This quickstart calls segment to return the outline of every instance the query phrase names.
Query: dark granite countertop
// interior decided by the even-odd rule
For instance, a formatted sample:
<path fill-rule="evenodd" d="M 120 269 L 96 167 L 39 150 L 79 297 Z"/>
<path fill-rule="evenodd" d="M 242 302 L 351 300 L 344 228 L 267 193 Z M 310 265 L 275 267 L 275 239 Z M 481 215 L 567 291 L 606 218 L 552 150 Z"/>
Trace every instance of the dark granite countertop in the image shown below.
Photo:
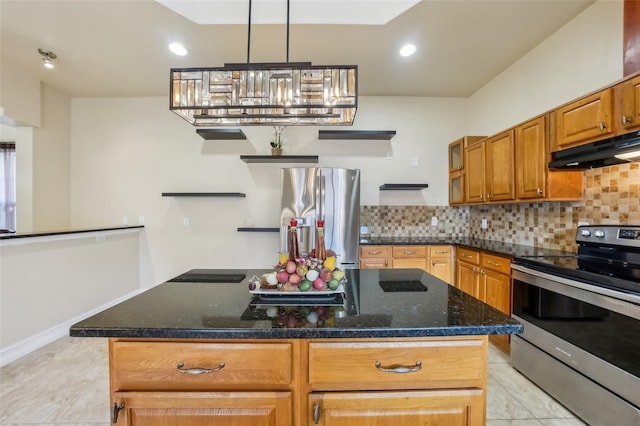
<path fill-rule="evenodd" d="M 521 333 L 522 327 L 517 321 L 425 272 L 417 269 L 361 270 L 355 269 L 347 270 L 344 298 L 332 301 L 295 298 L 291 300 L 285 299 L 292 293 L 279 293 L 268 300 L 259 300 L 248 291 L 248 280 L 254 275 L 261 275 L 266 270 L 204 270 L 200 269 L 175 278 L 179 280 L 164 283 L 72 326 L 69 335 L 79 337 L 184 338 L 253 338 L 264 339 L 287 338 L 367 338 L 510 334 Z M 307 321 L 312 310 L 319 319 L 316 323 Z M 182 281 L 191 274 L 196 281 Z M 227 282 L 204 282 L 207 274 L 210 280 Z M 216 276 L 225 276 L 220 280 L 216 280 Z"/>
<path fill-rule="evenodd" d="M 571 255 L 571 253 L 555 250 L 523 245 L 490 240 L 469 238 L 444 238 L 422 237 L 374 237 L 366 240 L 360 240 L 360 245 L 453 245 L 470 248 L 507 257 L 530 257 Z"/>

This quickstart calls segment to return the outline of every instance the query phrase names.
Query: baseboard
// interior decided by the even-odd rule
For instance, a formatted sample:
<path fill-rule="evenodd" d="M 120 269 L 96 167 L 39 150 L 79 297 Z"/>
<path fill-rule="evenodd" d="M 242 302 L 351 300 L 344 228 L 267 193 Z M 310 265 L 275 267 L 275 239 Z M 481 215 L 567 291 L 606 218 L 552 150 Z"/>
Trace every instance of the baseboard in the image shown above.
<path fill-rule="evenodd" d="M 134 296 L 144 291 L 144 289 L 139 289 L 84 313 L 52 327 L 29 337 L 0 350 L 0 367 L 4 366 L 54 341 L 69 334 L 69 328 L 74 324 L 117 304 Z"/>

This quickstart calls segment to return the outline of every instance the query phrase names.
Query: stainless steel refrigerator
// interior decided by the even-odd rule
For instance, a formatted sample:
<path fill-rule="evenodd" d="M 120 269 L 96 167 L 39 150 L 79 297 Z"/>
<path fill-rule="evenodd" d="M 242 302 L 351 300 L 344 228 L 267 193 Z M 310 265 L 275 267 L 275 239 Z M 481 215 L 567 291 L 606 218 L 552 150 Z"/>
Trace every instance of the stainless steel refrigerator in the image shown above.
<path fill-rule="evenodd" d="M 291 219 L 297 219 L 298 223 L 297 227 L 301 255 L 307 254 L 315 247 L 316 221 L 322 218 L 325 222 L 325 247 L 336 252 L 338 261 L 345 267 L 358 265 L 359 252 L 360 182 L 360 170 L 352 169 L 311 167 L 313 168 L 284 168 L 281 172 L 281 251 L 288 252 L 287 241 L 288 227 Z"/>

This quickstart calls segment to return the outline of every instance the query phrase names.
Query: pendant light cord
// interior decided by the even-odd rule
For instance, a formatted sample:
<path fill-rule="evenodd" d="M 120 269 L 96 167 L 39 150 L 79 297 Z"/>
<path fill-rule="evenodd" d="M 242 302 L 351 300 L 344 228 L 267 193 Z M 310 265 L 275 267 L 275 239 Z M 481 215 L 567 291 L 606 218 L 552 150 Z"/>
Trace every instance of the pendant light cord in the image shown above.
<path fill-rule="evenodd" d="M 250 54 L 251 34 L 251 18 L 252 4 L 252 0 L 249 0 L 249 4 L 248 23 L 248 29 L 247 50 L 247 63 L 250 63 Z"/>
<path fill-rule="evenodd" d="M 288 64 L 289 60 L 289 27 L 290 19 L 289 21 L 290 11 L 290 0 L 287 0 L 287 12 L 286 33 L 286 61 Z"/>

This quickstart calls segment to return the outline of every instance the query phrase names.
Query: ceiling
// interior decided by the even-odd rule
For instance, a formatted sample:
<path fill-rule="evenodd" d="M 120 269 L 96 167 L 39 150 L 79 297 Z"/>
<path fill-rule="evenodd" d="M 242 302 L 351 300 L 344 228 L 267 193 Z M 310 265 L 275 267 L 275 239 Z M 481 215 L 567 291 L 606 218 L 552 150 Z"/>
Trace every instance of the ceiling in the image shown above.
<path fill-rule="evenodd" d="M 591 0 L 422 0 L 383 25 L 356 25 L 347 23 L 300 24 L 314 14 L 313 7 L 328 7 L 334 16 L 345 16 L 338 1 L 291 0 L 289 59 L 293 62 L 311 62 L 315 65 L 359 65 L 359 94 L 370 96 L 441 96 L 468 97 L 595 1 Z M 197 24 L 154 0 L 0 0 L 0 61 L 11 65 L 74 97 L 168 96 L 170 67 L 220 67 L 225 63 L 247 62 L 247 23 L 213 24 Z M 286 24 L 260 24 L 259 14 L 251 25 L 250 62 L 284 62 L 286 49 Z M 349 11 L 355 18 L 370 12 L 377 20 L 382 4 L 400 0 L 349 0 L 358 12 Z M 44 70 L 38 48 L 49 49 L 58 55 L 55 70 Z M 188 56 L 178 57 L 169 52 L 167 45 L 174 41 L 182 42 L 189 51 Z M 419 48 L 413 56 L 406 58 L 398 56 L 398 49 L 406 42 L 413 42 Z M 248 0 L 223 0 L 228 10 L 231 5 L 247 14 Z M 267 0 L 271 3 L 281 2 L 283 21 L 286 17 L 286 0 Z M 238 16 L 227 21 L 216 18 L 215 22 L 235 22 Z"/>

